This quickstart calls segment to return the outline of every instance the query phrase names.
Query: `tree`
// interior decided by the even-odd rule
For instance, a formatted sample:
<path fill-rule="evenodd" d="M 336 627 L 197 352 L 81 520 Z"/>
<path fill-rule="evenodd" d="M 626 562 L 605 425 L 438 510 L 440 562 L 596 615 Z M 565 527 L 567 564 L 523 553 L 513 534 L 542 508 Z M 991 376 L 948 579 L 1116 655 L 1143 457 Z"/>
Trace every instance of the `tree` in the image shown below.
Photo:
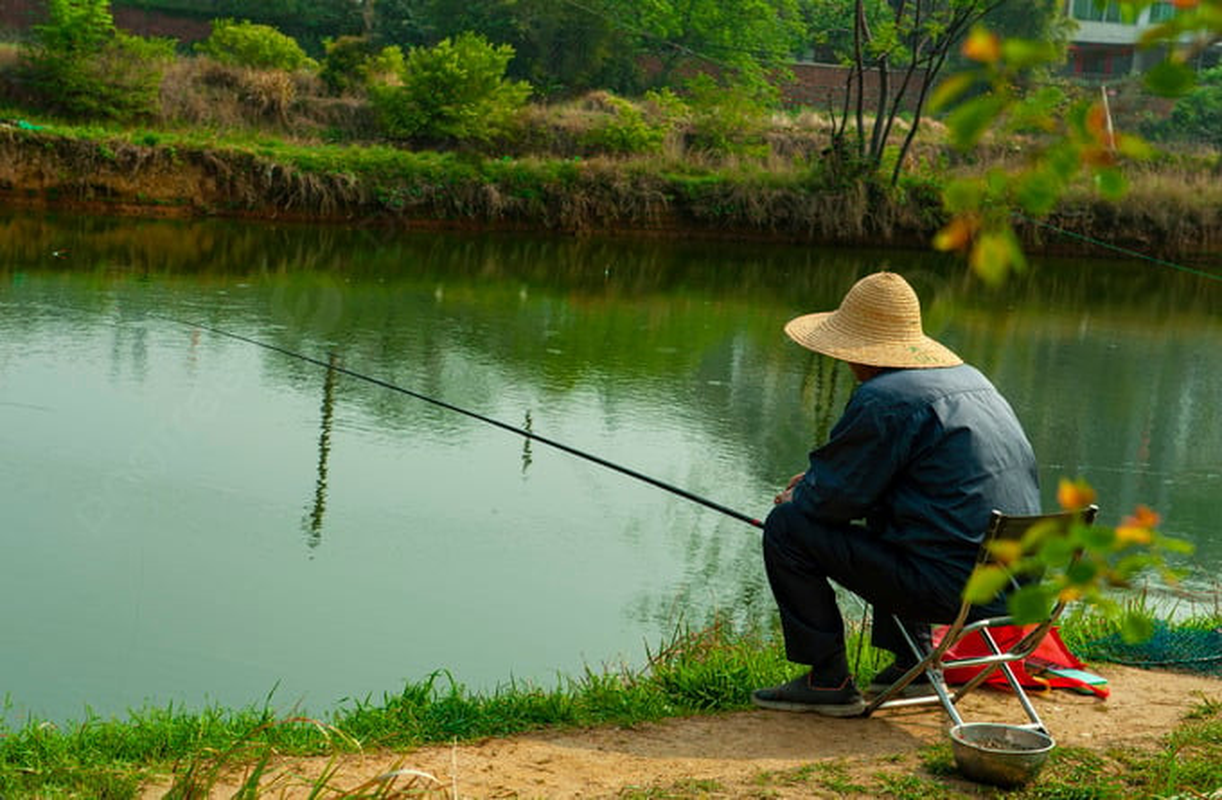
<path fill-rule="evenodd" d="M 370 86 L 370 97 L 388 133 L 396 138 L 469 139 L 486 141 L 501 132 L 530 95 L 531 87 L 526 83 L 505 79 L 505 69 L 514 52 L 509 45 L 494 46 L 478 34 L 464 33 L 452 40 L 447 38 L 432 47 L 411 49 L 398 76 L 398 84 L 376 83 Z"/>
<path fill-rule="evenodd" d="M 1216 67 L 1203 73 L 1197 86 L 1178 99 L 1169 117 L 1153 126 L 1152 134 L 1161 138 L 1198 142 L 1222 150 L 1222 67 Z"/>
<path fill-rule="evenodd" d="M 853 7 L 853 51 L 849 57 L 850 73 L 833 133 L 833 149 L 841 159 L 853 161 L 861 172 L 870 173 L 880 168 L 900 116 L 907 111 L 912 117 L 891 172 L 891 184 L 897 183 L 906 157 L 922 120 L 930 92 L 957 47 L 974 25 L 1001 5 L 1002 0 L 890 0 L 872 20 L 867 0 L 855 0 Z"/>
<path fill-rule="evenodd" d="M 409 4 L 401 0 L 379 0 L 375 18 L 376 42 L 404 46 L 427 45 L 468 32 L 478 33 L 495 44 L 506 44 L 514 48 L 514 56 L 507 68 L 507 76 L 530 82 L 545 94 L 572 93 L 598 87 L 622 91 L 635 81 L 635 46 L 630 37 L 604 16 L 564 0 L 473 0 L 458 7 L 448 0 L 418 0 Z"/>
<path fill-rule="evenodd" d="M 674 85 L 677 70 L 695 63 L 702 71 L 711 67 L 720 73 L 723 81 L 763 85 L 783 73 L 801 42 L 802 26 L 797 0 L 653 0 L 643 3 L 632 0 L 602 0 L 601 14 L 613 21 L 616 27 L 634 34 L 640 54 L 655 58 L 659 68 L 654 84 Z"/>
<path fill-rule="evenodd" d="M 109 0 L 48 0 L 48 22 L 35 26 L 33 43 L 25 56 L 25 66 L 33 84 L 49 108 L 72 116 L 126 120 L 154 113 L 159 100 L 159 90 L 165 67 L 173 59 L 174 45 L 170 40 L 141 38 L 116 30 L 111 13 Z"/>

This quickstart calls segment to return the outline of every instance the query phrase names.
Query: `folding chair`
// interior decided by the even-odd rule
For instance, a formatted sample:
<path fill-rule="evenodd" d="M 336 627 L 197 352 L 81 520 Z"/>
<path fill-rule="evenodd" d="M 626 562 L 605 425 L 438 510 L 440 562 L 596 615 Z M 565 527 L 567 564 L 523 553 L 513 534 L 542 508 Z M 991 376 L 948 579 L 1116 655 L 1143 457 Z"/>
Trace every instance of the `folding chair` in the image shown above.
<path fill-rule="evenodd" d="M 1034 652 L 1064 610 L 1067 601 L 1058 600 L 1044 619 L 1007 649 L 1000 648 L 989 628 L 1015 624 L 1012 616 L 1006 615 L 971 620 L 976 609 L 965 600 L 956 617 L 934 648 L 926 654 L 896 614 L 891 615 L 918 662 L 901 677 L 871 701 L 862 715 L 867 716 L 880 709 L 941 703 L 956 726 L 964 723 L 955 704 L 997 670 L 1001 670 L 1031 723 L 1020 726 L 1048 733 L 1010 666 L 1014 662 L 1024 660 Z M 978 556 L 979 565 L 993 562 L 988 543 L 1001 540 L 1018 540 L 1031 528 L 1040 523 L 1067 525 L 1079 519 L 1086 524 L 1092 524 L 1097 514 L 1097 506 L 1091 505 L 1078 511 L 1026 516 L 1011 516 L 993 510 Z M 991 652 L 987 655 L 958 658 L 946 658 L 948 651 L 964 638 L 977 632 Z M 983 667 L 969 682 L 961 686 L 951 695 L 940 675 L 941 670 L 959 667 Z M 917 697 L 899 697 L 900 692 L 921 673 L 927 674 L 933 694 Z"/>

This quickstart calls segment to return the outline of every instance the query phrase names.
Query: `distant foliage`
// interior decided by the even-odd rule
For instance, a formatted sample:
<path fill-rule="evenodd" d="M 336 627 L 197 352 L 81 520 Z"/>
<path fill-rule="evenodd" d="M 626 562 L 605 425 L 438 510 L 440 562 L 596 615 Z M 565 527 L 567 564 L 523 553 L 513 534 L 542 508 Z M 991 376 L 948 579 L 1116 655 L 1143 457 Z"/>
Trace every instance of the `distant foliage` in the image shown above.
<path fill-rule="evenodd" d="M 1149 135 L 1166 140 L 1178 140 L 1199 143 L 1222 149 L 1222 65 L 1201 73 L 1196 87 L 1178 100 L 1168 118 L 1153 125 Z"/>
<path fill-rule="evenodd" d="M 603 91 L 590 95 L 607 114 L 606 118 L 591 127 L 581 138 L 583 144 L 598 151 L 620 154 L 639 154 L 660 152 L 667 141 L 688 121 L 689 110 L 685 102 L 667 89 L 646 92 L 643 103 L 636 103 Z"/>
<path fill-rule="evenodd" d="M 506 66 L 514 54 L 513 47 L 492 45 L 480 35 L 465 33 L 427 48 L 412 48 L 407 55 L 396 86 L 391 82 L 373 82 L 370 87 L 370 98 L 378 112 L 386 133 L 395 138 L 410 139 L 415 138 L 487 141 L 503 131 L 531 94 L 530 84 L 505 79 Z"/>
<path fill-rule="evenodd" d="M 641 154 L 661 151 L 668 130 L 664 126 L 651 123 L 640 109 L 626 99 L 607 94 L 602 101 L 611 108 L 611 113 L 600 123 L 592 127 L 581 137 L 585 145 L 599 151 L 620 154 Z"/>
<path fill-rule="evenodd" d="M 320 78 L 332 93 L 339 94 L 365 88 L 367 63 L 373 54 L 373 46 L 367 38 L 356 36 L 343 36 L 336 39 L 324 41 L 325 56 L 319 74 Z"/>
<path fill-rule="evenodd" d="M 691 110 L 691 143 L 693 147 L 720 154 L 758 154 L 767 148 L 763 137 L 776 96 L 775 90 L 752 84 L 725 86 L 719 84 L 707 75 L 699 75 L 687 81 L 687 103 Z"/>
<path fill-rule="evenodd" d="M 196 51 L 228 65 L 260 69 L 292 71 L 316 66 L 294 39 L 267 25 L 229 19 L 220 19 L 212 21 L 212 33 L 207 39 L 196 45 Z"/>
<path fill-rule="evenodd" d="M 393 45 L 384 48 L 368 60 L 364 66 L 364 78 L 367 85 L 390 86 L 401 86 L 403 81 L 402 77 L 406 69 L 406 59 L 400 47 Z"/>
<path fill-rule="evenodd" d="M 34 28 L 34 39 L 25 57 L 25 68 L 35 88 L 48 108 L 70 116 L 125 121 L 153 114 L 157 109 L 161 82 L 166 68 L 175 55 L 173 41 L 164 39 L 144 39 L 115 29 L 108 0 L 49 0 L 47 4 L 48 22 Z"/>

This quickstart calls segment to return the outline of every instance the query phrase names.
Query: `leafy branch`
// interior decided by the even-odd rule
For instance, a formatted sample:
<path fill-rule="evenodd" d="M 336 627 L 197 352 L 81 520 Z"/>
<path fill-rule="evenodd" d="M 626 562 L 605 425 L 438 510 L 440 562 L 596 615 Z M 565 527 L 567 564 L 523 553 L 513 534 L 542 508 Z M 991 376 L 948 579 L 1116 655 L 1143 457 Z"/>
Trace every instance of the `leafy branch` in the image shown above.
<path fill-rule="evenodd" d="M 1011 272 L 1024 270 L 1026 261 L 1012 222 L 1016 210 L 1037 218 L 1051 213 L 1069 187 L 1085 177 L 1104 200 L 1119 200 L 1128 189 L 1121 162 L 1148 158 L 1153 150 L 1143 139 L 1114 129 L 1105 91 L 1096 98 L 1071 102 L 1062 91 L 1049 87 L 1023 92 L 1024 77 L 1034 69 L 1052 63 L 1058 56 L 1053 45 L 1014 38 L 1005 39 L 978 24 L 963 42 L 961 53 L 975 65 L 941 82 L 930 101 L 931 111 L 950 109 L 946 118 L 953 146 L 965 151 L 977 146 L 988 132 L 1021 144 L 1028 157 L 1018 169 L 994 168 L 982 176 L 951 180 L 943 191 L 943 203 L 952 218 L 933 240 L 936 249 L 964 254 L 972 270 L 989 284 L 999 285 Z M 1141 48 L 1164 47 L 1168 55 L 1145 75 L 1148 88 L 1159 95 L 1174 96 L 1187 92 L 1196 82 L 1190 65 L 1193 56 L 1222 38 L 1222 0 L 1175 0 L 1176 13 L 1171 19 L 1149 29 L 1138 43 Z M 1123 15 L 1133 20 L 1149 0 L 1121 3 Z"/>
<path fill-rule="evenodd" d="M 1129 587 L 1136 576 L 1156 571 L 1166 582 L 1175 584 L 1181 575 L 1166 564 L 1166 554 L 1191 554 L 1192 544 L 1157 532 L 1159 516 L 1146 506 L 1140 506 L 1116 528 L 1085 523 L 1079 514 L 1070 521 L 1052 520 L 1033 526 L 1018 540 L 1000 540 L 988 543 L 990 561 L 977 565 L 964 589 L 964 597 L 977 605 L 989 602 L 1012 585 L 1020 586 L 1007 597 L 1008 609 L 1019 625 L 1042 620 L 1054 603 L 1079 601 L 1095 606 L 1107 616 L 1119 619 L 1122 636 L 1128 641 L 1139 641 L 1152 635 L 1151 621 L 1143 615 L 1126 613 L 1109 593 L 1111 589 Z M 1095 492 L 1085 481 L 1062 479 L 1058 491 L 1058 502 L 1065 511 L 1083 509 L 1095 502 Z"/>

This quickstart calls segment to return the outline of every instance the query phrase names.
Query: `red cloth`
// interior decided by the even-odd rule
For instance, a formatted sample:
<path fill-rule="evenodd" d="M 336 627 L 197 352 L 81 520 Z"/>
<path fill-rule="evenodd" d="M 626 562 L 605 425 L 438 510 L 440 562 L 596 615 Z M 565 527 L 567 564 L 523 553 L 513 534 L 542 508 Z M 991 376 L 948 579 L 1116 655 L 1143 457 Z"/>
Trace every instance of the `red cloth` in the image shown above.
<path fill-rule="evenodd" d="M 1072 654 L 1061 639 L 1057 627 L 1053 627 L 1026 660 L 1010 662 L 1010 667 L 1019 683 L 1026 689 L 1045 690 L 1064 688 L 1092 693 L 1102 698 L 1109 696 L 1110 691 L 1107 687 L 1090 683 L 1075 677 L 1058 675 L 1045 671 L 1050 668 L 1083 669 L 1086 665 Z M 993 653 L 978 631 L 965 637 L 950 648 L 944 656 L 944 660 L 987 655 Z M 1011 625 L 993 627 L 988 630 L 1003 653 L 1019 641 L 1034 625 L 1023 626 Z M 979 666 L 944 669 L 944 676 L 947 683 L 954 685 L 967 683 L 985 667 Z M 1008 688 L 1006 677 L 1000 669 L 995 669 L 983 683 L 1001 688 Z M 935 646 L 940 642 L 947 628 L 943 626 L 934 630 L 933 639 Z"/>

